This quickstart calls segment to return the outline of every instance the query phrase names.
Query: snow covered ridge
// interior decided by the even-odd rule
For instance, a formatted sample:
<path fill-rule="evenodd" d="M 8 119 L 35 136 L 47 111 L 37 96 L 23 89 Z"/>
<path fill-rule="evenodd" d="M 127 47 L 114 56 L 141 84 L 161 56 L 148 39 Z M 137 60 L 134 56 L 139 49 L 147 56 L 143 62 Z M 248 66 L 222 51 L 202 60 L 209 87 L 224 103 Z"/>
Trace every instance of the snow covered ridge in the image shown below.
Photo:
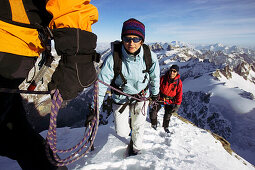
<path fill-rule="evenodd" d="M 198 169 L 219 170 L 254 170 L 255 167 L 231 150 L 229 143 L 221 137 L 208 131 L 198 128 L 188 121 L 177 115 L 171 117 L 170 128 L 171 134 L 169 135 L 165 133 L 162 127 L 158 127 L 157 131 L 151 128 L 149 122 L 146 122 L 145 126 L 144 141 L 144 147 L 140 155 L 124 158 L 125 151 L 130 139 L 121 138 L 116 135 L 114 128 L 113 116 L 109 116 L 109 124 L 99 126 L 98 132 L 94 144 L 95 150 L 76 162 L 75 162 L 67 166 L 69 170 L 104 170 L 123 169 L 127 170 L 140 169 L 162 170 L 169 169 L 183 170 L 190 169 L 194 170 Z M 70 147 L 80 141 L 84 133 L 84 127 L 80 128 L 72 128 L 66 127 L 57 129 L 58 141 L 58 147 L 62 149 Z M 17 162 L 4 157 L 0 157 L 0 170 L 20 170 Z M 159 110 L 159 122 L 162 122 L 164 109 Z M 42 131 L 41 135 L 46 138 L 47 131 Z M 66 157 L 67 155 L 62 154 L 61 157 Z"/>

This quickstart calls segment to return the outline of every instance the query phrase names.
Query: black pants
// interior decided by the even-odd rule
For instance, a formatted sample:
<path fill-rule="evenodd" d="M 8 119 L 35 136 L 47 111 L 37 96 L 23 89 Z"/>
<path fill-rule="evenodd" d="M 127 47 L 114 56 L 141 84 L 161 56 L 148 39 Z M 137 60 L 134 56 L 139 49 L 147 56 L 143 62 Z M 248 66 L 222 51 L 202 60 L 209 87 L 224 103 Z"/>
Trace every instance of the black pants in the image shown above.
<path fill-rule="evenodd" d="M 25 111 L 23 107 L 22 100 L 20 94 L 0 93 L 0 132 L 1 136 L 0 143 L 0 155 L 8 157 L 17 161 L 23 170 L 49 170 L 62 169 L 68 169 L 65 167 L 57 167 L 50 163 L 46 155 L 45 148 L 46 143 L 44 138 L 40 134 L 36 133 L 27 120 Z M 21 81 L 22 80 L 13 80 L 5 79 L 0 76 L 0 88 L 17 88 Z"/>
<path fill-rule="evenodd" d="M 163 127 L 165 128 L 169 127 L 170 118 L 171 118 L 173 111 L 174 105 L 164 105 L 165 111 L 163 121 Z M 150 114 L 151 124 L 153 125 L 157 125 L 157 114 L 159 110 L 160 110 L 162 106 L 159 104 L 154 106 L 153 106 L 151 110 L 150 109 Z"/>

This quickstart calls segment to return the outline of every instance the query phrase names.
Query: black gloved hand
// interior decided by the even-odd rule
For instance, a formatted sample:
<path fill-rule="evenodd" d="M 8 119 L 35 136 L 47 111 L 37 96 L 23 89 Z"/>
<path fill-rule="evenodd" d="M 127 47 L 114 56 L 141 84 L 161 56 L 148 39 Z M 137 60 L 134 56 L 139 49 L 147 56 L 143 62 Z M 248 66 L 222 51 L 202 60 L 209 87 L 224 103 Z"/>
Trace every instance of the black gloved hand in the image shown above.
<path fill-rule="evenodd" d="M 90 126 L 92 122 L 96 116 L 96 113 L 93 108 L 90 108 L 90 111 L 88 115 L 87 114 L 87 118 L 85 122 L 85 127 L 86 127 Z"/>
<path fill-rule="evenodd" d="M 159 95 L 153 95 L 150 97 L 152 101 L 157 102 L 159 99 Z"/>
<path fill-rule="evenodd" d="M 179 111 L 180 105 L 175 105 L 172 110 L 173 114 L 174 112 L 177 113 L 178 109 Z"/>
<path fill-rule="evenodd" d="M 58 28 L 60 29 L 53 30 L 53 32 L 55 43 L 55 47 L 57 54 L 61 56 L 61 59 L 57 68 L 53 74 L 51 82 L 48 85 L 49 90 L 58 89 L 64 100 L 74 99 L 83 89 L 91 85 L 95 81 L 97 77 L 96 72 L 93 61 L 99 62 L 100 58 L 100 55 L 96 53 L 95 49 L 96 47 L 97 36 L 91 32 L 86 31 L 74 28 Z"/>

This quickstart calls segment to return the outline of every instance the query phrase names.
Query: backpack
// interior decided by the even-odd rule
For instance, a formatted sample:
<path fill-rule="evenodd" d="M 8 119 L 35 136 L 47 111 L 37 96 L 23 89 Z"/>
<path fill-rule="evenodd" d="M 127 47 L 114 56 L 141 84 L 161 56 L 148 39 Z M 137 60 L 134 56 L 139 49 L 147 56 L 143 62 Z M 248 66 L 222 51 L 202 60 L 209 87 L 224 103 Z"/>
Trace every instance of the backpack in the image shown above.
<path fill-rule="evenodd" d="M 114 72 L 114 77 L 112 81 L 111 86 L 112 86 L 118 89 L 122 90 L 122 88 L 127 82 L 127 81 L 123 75 L 122 72 L 122 44 L 120 41 L 116 41 L 112 43 L 113 52 L 114 68 L 113 66 Z M 143 73 L 149 72 L 150 69 L 152 65 L 152 61 L 151 54 L 149 47 L 145 44 L 143 44 L 144 53 L 143 58 L 144 60 L 146 65 L 146 69 L 142 71 L 144 72 Z M 119 74 L 121 78 L 123 82 L 123 83 L 122 87 L 118 87 L 115 83 L 115 81 L 118 76 Z M 147 78 L 147 77 L 146 73 L 143 82 L 144 83 Z"/>

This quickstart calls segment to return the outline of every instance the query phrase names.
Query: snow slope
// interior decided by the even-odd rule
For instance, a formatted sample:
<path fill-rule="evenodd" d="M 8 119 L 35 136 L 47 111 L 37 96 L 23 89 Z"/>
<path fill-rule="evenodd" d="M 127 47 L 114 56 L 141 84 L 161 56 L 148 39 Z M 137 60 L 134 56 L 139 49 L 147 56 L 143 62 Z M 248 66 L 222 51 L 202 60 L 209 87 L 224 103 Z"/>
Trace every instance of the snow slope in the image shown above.
<path fill-rule="evenodd" d="M 104 125 L 99 127 L 98 133 L 94 145 L 96 149 L 85 157 L 72 164 L 68 165 L 68 170 L 113 170 L 120 169 L 124 170 L 145 169 L 165 170 L 166 169 L 175 169 L 179 170 L 186 169 L 228 170 L 254 170 L 255 168 L 249 163 L 234 153 L 230 154 L 224 149 L 221 142 L 215 138 L 210 133 L 191 124 L 184 122 L 173 115 L 170 124 L 171 135 L 167 135 L 160 126 L 157 131 L 156 131 L 150 127 L 150 124 L 147 120 L 144 137 L 144 148 L 140 155 L 125 158 L 124 156 L 129 139 L 118 137 L 115 132 L 114 127 L 113 118 L 111 117 L 108 125 Z M 82 137 L 84 128 L 73 128 L 66 127 L 57 129 L 58 139 L 58 145 L 64 148 L 69 147 L 79 141 Z M 5 157 L 0 157 L 0 170 L 19 170 L 20 168 L 16 162 Z M 159 122 L 162 122 L 164 110 L 163 108 L 159 113 Z M 48 131 L 44 131 L 40 134 L 45 137 L 47 132 Z"/>

